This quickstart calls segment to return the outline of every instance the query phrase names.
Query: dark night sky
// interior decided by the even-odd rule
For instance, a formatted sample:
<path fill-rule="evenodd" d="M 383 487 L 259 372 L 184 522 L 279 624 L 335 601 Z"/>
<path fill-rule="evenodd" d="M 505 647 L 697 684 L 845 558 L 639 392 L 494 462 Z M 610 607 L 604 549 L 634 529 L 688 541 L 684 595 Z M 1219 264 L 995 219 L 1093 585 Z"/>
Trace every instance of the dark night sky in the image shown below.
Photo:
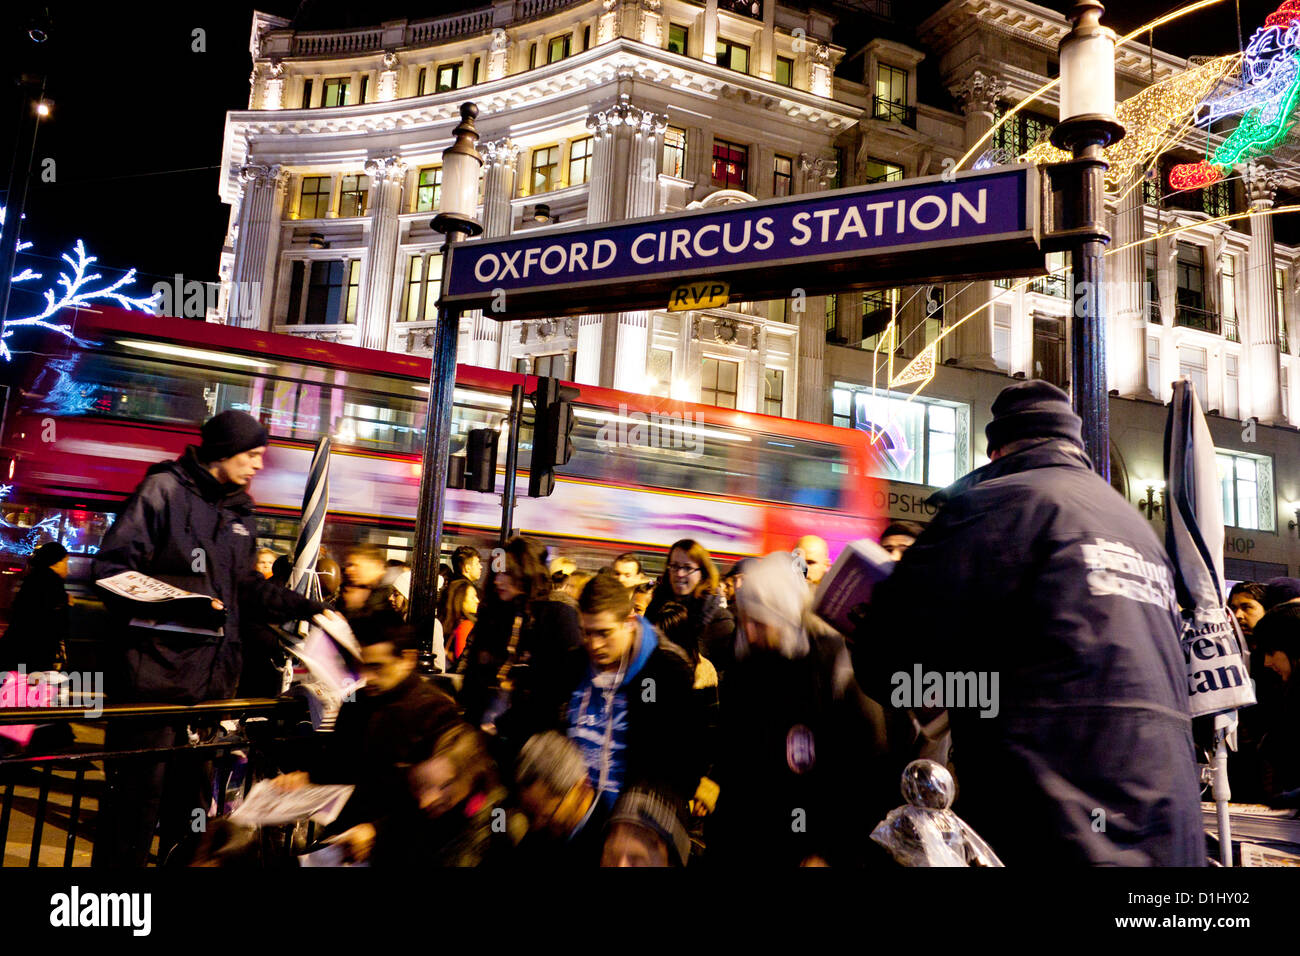
<path fill-rule="evenodd" d="M 41 128 L 35 152 L 35 176 L 28 196 L 25 237 L 36 242 L 35 253 L 55 257 L 80 237 L 105 268 L 137 266 L 144 287 L 179 272 L 189 279 L 214 280 L 229 210 L 217 198 L 217 177 L 225 110 L 246 108 L 251 64 L 247 47 L 253 8 L 291 16 L 301 7 L 306 26 L 360 26 L 399 16 L 418 18 L 482 5 L 484 0 L 395 3 L 276 0 L 157 4 L 37 3 L 21 0 L 8 6 L 3 16 L 0 58 L 7 80 L 21 63 L 30 72 L 44 56 L 55 113 Z M 1179 55 L 1222 53 L 1236 47 L 1235 0 L 1228 0 L 1156 33 L 1156 45 Z M 1126 0 L 1112 4 L 1106 20 L 1122 33 L 1172 8 L 1174 3 Z M 12 156 L 16 99 L 8 83 L 0 136 L 0 167 L 7 174 Z M 46 8 L 53 19 L 49 42 L 38 47 L 27 40 L 27 17 Z M 1240 0 L 1244 34 L 1248 36 L 1277 3 Z M 55 160 L 55 182 L 43 183 L 38 175 L 46 158 Z M 205 29 L 206 52 L 192 51 L 192 30 Z M 54 273 L 50 260 L 21 259 L 20 264 Z M 1055 0 L 1044 5 L 1065 12 L 1071 0 Z M 24 306 L 20 285 L 14 289 L 13 310 Z M 939 3 L 897 6 L 931 12 Z"/>

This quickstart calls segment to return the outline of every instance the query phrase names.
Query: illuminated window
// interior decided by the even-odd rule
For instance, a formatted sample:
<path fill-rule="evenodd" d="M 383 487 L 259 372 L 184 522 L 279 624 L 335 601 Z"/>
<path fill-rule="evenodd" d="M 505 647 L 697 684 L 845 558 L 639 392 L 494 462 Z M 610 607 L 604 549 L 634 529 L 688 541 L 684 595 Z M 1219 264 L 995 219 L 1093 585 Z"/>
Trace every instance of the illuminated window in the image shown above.
<path fill-rule="evenodd" d="M 532 156 L 532 167 L 531 194 L 538 194 L 554 190 L 559 187 L 559 173 L 560 151 L 559 145 L 534 150 Z"/>
<path fill-rule="evenodd" d="M 305 219 L 323 218 L 327 215 L 329 208 L 331 188 L 331 177 L 314 176 L 316 177 L 303 177 L 299 202 L 298 219 Z"/>
<path fill-rule="evenodd" d="M 366 206 L 370 185 L 370 177 L 366 175 L 344 175 L 341 180 L 339 216 L 343 218 L 365 216 Z"/>
<path fill-rule="evenodd" d="M 1239 412 L 1239 360 L 1236 355 L 1228 354 L 1224 357 L 1225 375 L 1224 394 L 1222 408 L 1223 415 L 1230 419 L 1237 419 Z"/>
<path fill-rule="evenodd" d="M 780 197 L 789 196 L 791 192 L 793 162 L 791 158 L 779 155 L 775 155 L 774 163 L 773 197 Z"/>
<path fill-rule="evenodd" d="M 435 92 L 439 93 L 459 88 L 459 79 L 461 63 L 438 66 L 436 76 Z"/>
<path fill-rule="evenodd" d="M 716 61 L 718 65 L 747 74 L 749 73 L 749 60 L 750 48 L 744 45 L 736 44 L 726 40 L 718 39 L 716 49 Z"/>
<path fill-rule="evenodd" d="M 1272 463 L 1269 458 L 1229 451 L 1217 450 L 1217 460 L 1225 524 L 1240 529 L 1273 531 L 1272 489 Z"/>
<path fill-rule="evenodd" d="M 651 349 L 647 365 L 647 376 L 650 394 L 661 397 L 670 397 L 673 369 L 673 352 L 668 349 Z"/>
<path fill-rule="evenodd" d="M 704 357 L 702 366 L 700 402 L 726 408 L 735 409 L 737 405 L 739 368 L 738 363 L 712 358 Z"/>
<path fill-rule="evenodd" d="M 686 133 L 682 130 L 671 126 L 666 129 L 664 140 L 663 174 L 681 178 L 684 173 L 686 162 Z"/>
<path fill-rule="evenodd" d="M 717 187 L 738 189 L 744 191 L 747 187 L 748 146 L 715 139 L 713 153 L 712 184 Z"/>
<path fill-rule="evenodd" d="M 1225 337 L 1230 341 L 1239 342 L 1237 309 L 1235 299 L 1235 256 L 1226 253 L 1220 260 L 1221 315 Z"/>
<path fill-rule="evenodd" d="M 1042 140 L 1046 139 L 1056 124 L 1051 118 L 1025 110 L 1021 110 L 997 128 L 992 141 L 992 145 L 1013 161 Z M 1000 121 L 1009 108 L 999 105 L 994 122 Z"/>
<path fill-rule="evenodd" d="M 779 84 L 789 87 L 793 86 L 794 63 L 793 59 L 780 56 L 777 56 L 775 63 L 774 80 Z"/>
<path fill-rule="evenodd" d="M 322 107 L 333 107 L 346 105 L 349 81 L 347 78 L 326 79 L 323 89 Z"/>
<path fill-rule="evenodd" d="M 358 102 L 362 104 L 366 104 L 368 97 L 369 79 L 369 75 L 367 74 L 361 76 L 360 94 Z"/>
<path fill-rule="evenodd" d="M 689 31 L 687 27 L 676 24 L 669 25 L 667 50 L 670 52 L 688 56 L 688 47 Z"/>
<path fill-rule="evenodd" d="M 436 211 L 440 200 L 440 191 L 442 179 L 442 166 L 437 166 L 421 168 L 418 174 L 416 196 L 416 211 Z"/>
<path fill-rule="evenodd" d="M 434 321 L 437 316 L 437 300 L 439 296 L 442 273 L 442 256 L 440 252 L 414 254 L 409 257 L 407 279 L 401 315 L 403 322 Z"/>
<path fill-rule="evenodd" d="M 1178 347 L 1179 375 L 1191 379 L 1202 408 L 1208 408 L 1208 372 L 1207 353 L 1206 349 L 1186 346 Z"/>
<path fill-rule="evenodd" d="M 587 183 L 590 178 L 593 152 L 593 138 L 589 136 L 573 141 L 570 145 L 570 156 L 568 168 L 568 185 L 573 186 Z"/>
<path fill-rule="evenodd" d="M 426 93 L 427 73 L 427 68 L 421 68 L 418 72 L 416 94 L 418 96 L 422 96 Z"/>
<path fill-rule="evenodd" d="M 970 467 L 966 436 L 969 432 L 969 406 L 953 403 L 837 385 L 832 391 L 833 424 L 842 427 L 854 427 L 874 437 L 876 446 L 882 452 L 875 476 L 934 487 L 945 487 L 966 473 Z"/>
<path fill-rule="evenodd" d="M 783 415 L 783 408 L 784 370 L 767 367 L 764 371 L 764 396 L 763 413 L 779 417 Z"/>
<path fill-rule="evenodd" d="M 1190 243 L 1179 242 L 1177 252 L 1177 290 L 1175 324 L 1217 333 L 1219 324 L 1217 315 L 1207 309 L 1206 295 L 1204 250 L 1201 246 Z"/>
<path fill-rule="evenodd" d="M 910 126 L 915 124 L 915 110 L 908 107 L 908 71 L 881 63 L 877 65 L 877 77 L 875 94 L 873 98 L 873 118 L 889 121 L 903 123 Z"/>
<path fill-rule="evenodd" d="M 570 51 L 571 35 L 565 34 L 550 39 L 548 42 L 547 55 L 547 63 L 554 63 L 566 58 L 570 55 Z"/>
<path fill-rule="evenodd" d="M 901 165 L 869 157 L 864 166 L 864 183 L 870 184 L 874 183 L 898 181 L 903 179 L 904 170 Z"/>

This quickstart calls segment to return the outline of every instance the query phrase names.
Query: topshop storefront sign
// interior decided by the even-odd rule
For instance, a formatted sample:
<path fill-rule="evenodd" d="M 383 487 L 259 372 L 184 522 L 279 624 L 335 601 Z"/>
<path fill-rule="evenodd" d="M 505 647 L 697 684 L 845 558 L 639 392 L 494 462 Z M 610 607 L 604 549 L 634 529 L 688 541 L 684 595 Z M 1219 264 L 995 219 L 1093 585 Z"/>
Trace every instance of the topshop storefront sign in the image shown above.
<path fill-rule="evenodd" d="M 731 300 L 766 300 L 926 282 L 1043 274 L 1045 260 L 1036 240 L 1037 169 L 1017 166 L 949 177 L 933 177 L 710 208 L 607 225 L 533 232 L 507 238 L 469 241 L 453 247 L 443 304 L 457 309 L 483 309 L 485 315 L 502 320 L 667 307 L 673 289 L 685 282 L 713 279 L 729 283 Z"/>

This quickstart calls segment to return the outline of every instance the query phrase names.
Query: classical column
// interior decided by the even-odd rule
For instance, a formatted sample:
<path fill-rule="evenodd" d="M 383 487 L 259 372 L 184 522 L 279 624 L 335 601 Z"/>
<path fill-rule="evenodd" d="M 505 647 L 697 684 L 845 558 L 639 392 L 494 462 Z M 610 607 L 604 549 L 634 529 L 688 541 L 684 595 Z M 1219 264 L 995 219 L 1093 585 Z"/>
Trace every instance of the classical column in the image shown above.
<path fill-rule="evenodd" d="M 1144 229 L 1144 207 L 1137 187 L 1130 191 L 1126 187 L 1119 192 L 1126 197 L 1112 214 L 1110 226 L 1115 251 L 1108 257 L 1111 276 L 1107 299 L 1111 304 L 1111 326 L 1108 337 L 1108 377 L 1111 387 L 1124 397 L 1153 397 L 1147 378 L 1146 341 L 1147 333 L 1145 255 L 1145 245 L 1129 245 L 1142 240 Z M 1149 295 L 1155 297 L 1155 289 Z"/>
<path fill-rule="evenodd" d="M 384 67 L 379 76 L 376 94 L 376 101 L 391 101 L 397 99 L 398 87 L 398 58 L 393 50 L 385 51 L 382 62 Z"/>
<path fill-rule="evenodd" d="M 615 126 L 608 112 L 599 112 L 588 117 L 586 125 L 593 138 L 593 153 L 586 220 L 590 223 L 606 222 L 612 217 L 615 173 Z"/>
<path fill-rule="evenodd" d="M 949 89 L 958 101 L 965 116 L 965 141 L 968 150 L 992 127 L 998 101 L 1005 91 L 1005 82 L 999 77 L 976 70 Z M 994 311 L 991 304 L 964 321 L 948 339 L 953 357 L 963 366 L 991 370 L 998 369 L 992 357 Z M 990 280 L 959 284 L 950 308 L 951 321 L 956 322 L 987 303 L 994 297 L 994 286 Z"/>
<path fill-rule="evenodd" d="M 1251 413 L 1264 424 L 1283 422 L 1280 394 L 1280 365 L 1277 316 L 1274 288 L 1274 236 L 1271 216 L 1264 213 L 1273 207 L 1278 177 L 1275 171 L 1256 163 L 1250 163 L 1241 168 L 1250 206 L 1251 235 L 1247 261 L 1248 279 L 1248 301 L 1242 339 L 1248 359 L 1252 400 Z"/>
<path fill-rule="evenodd" d="M 655 215 L 658 211 L 658 168 L 668 121 L 667 115 L 632 108 L 624 118 L 624 124 L 631 132 L 631 149 L 630 180 L 626 197 L 625 218 L 633 218 Z"/>
<path fill-rule="evenodd" d="M 480 145 L 480 151 L 484 158 L 484 238 L 508 236 L 512 230 L 512 212 L 510 201 L 514 193 L 519 148 L 509 138 Z M 472 326 L 472 348 L 464 361 L 468 363 L 490 368 L 498 367 L 499 363 L 502 323 L 480 309 L 470 313 Z"/>
<path fill-rule="evenodd" d="M 796 414 L 792 416 L 804 421 L 821 422 L 825 420 L 826 395 L 824 389 L 826 322 L 827 297 L 818 296 L 806 299 L 806 308 L 798 316 Z M 841 301 L 853 297 L 861 298 L 860 292 L 841 296 Z"/>
<path fill-rule="evenodd" d="M 398 219 L 405 165 L 396 155 L 368 160 L 364 168 L 371 178 L 372 190 L 366 267 L 362 283 L 359 313 L 363 323 L 356 340 L 363 348 L 386 349 L 391 316 L 399 230 Z"/>
<path fill-rule="evenodd" d="M 574 381 L 579 384 L 592 385 L 600 385 L 602 343 L 605 317 L 601 315 L 583 315 L 578 317 L 578 333 L 576 339 L 576 347 Z"/>
<path fill-rule="evenodd" d="M 273 275 L 273 264 L 276 251 L 279 216 L 288 175 L 279 165 L 246 164 L 240 167 L 239 174 L 242 184 L 232 286 L 227 308 L 227 324 L 269 330 L 269 315 L 271 304 L 269 291 Z"/>
<path fill-rule="evenodd" d="M 708 63 L 716 63 L 718 7 L 717 0 L 705 0 L 704 5 L 703 40 L 702 59 Z"/>

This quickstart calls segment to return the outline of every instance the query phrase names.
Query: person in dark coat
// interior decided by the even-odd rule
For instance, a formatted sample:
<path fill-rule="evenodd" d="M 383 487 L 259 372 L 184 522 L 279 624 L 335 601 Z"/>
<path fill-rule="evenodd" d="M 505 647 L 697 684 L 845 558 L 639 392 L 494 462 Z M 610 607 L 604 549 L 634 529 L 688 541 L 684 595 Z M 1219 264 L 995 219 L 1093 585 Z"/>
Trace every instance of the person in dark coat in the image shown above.
<path fill-rule="evenodd" d="M 991 461 L 933 497 L 942 508 L 873 594 L 873 627 L 857 640 L 892 662 L 881 670 L 893 684 L 893 707 L 918 704 L 917 674 L 933 690 L 931 672 L 955 690 L 945 692 L 960 796 L 954 808 L 1008 865 L 1204 865 L 1206 857 L 1181 629 L 1170 563 L 1149 522 L 1092 470 L 1081 441 L 1081 424 L 1064 392 L 1039 380 L 1003 389 L 986 430 Z M 991 694 L 956 694 L 960 676 L 982 681 Z"/>
<path fill-rule="evenodd" d="M 0 640 L 0 671 L 24 669 L 29 673 L 52 670 L 66 662 L 66 644 L 69 633 L 69 600 L 64 581 L 68 573 L 68 551 L 57 542 L 48 542 L 35 550 L 28 560 L 28 573 L 15 597 L 11 610 L 9 625 Z"/>
<path fill-rule="evenodd" d="M 532 735 L 555 726 L 555 710 L 564 692 L 565 662 L 580 646 L 578 615 L 572 606 L 550 599 L 550 582 L 537 545 L 521 537 L 509 541 L 500 557 L 501 565 L 489 569 L 489 584 L 476 621 L 456 667 L 464 679 L 458 699 L 471 726 L 480 727 L 495 736 L 495 756 L 502 766 L 511 766 L 522 744 Z"/>
<path fill-rule="evenodd" d="M 722 676 L 730 662 L 736 634 L 736 623 L 723 598 L 719 575 L 708 551 L 699 543 L 689 538 L 674 542 L 669 551 L 666 569 L 652 597 L 645 616 L 652 624 L 659 625 L 660 609 L 671 601 L 686 607 L 689 624 L 685 631 L 686 649 L 689 655 L 703 655 L 713 663 Z"/>
<path fill-rule="evenodd" d="M 740 619 L 734 662 L 721 689 L 721 727 L 713 776 L 720 788 L 715 811 L 705 827 L 706 861 L 730 868 L 814 865 L 857 866 L 870 854 L 869 833 L 877 820 L 865 802 L 873 770 L 887 747 L 882 707 L 862 692 L 855 679 L 843 638 L 827 627 L 811 627 L 810 592 L 790 553 L 776 552 L 756 561 L 748 568 L 736 601 Z"/>
<path fill-rule="evenodd" d="M 1284 578 L 1270 581 L 1265 590 L 1265 604 L 1270 608 L 1254 627 L 1255 651 L 1251 666 L 1265 679 L 1258 680 L 1259 704 L 1243 712 L 1258 711 L 1256 752 L 1259 760 L 1259 798 L 1273 806 L 1300 807 L 1300 679 L 1300 581 Z"/>
<path fill-rule="evenodd" d="M 202 425 L 200 446 L 190 446 L 179 459 L 152 466 L 106 535 L 93 565 L 96 581 L 130 569 L 212 598 L 210 606 L 190 600 L 174 611 L 104 594 L 115 632 L 112 641 L 119 656 L 107 686 L 110 703 L 147 702 L 186 704 L 235 696 L 242 667 L 242 609 L 260 603 L 270 620 L 308 619 L 325 608 L 263 578 L 255 569 L 255 528 L 248 486 L 260 468 L 269 436 L 252 416 L 233 410 L 221 413 Z M 173 843 L 190 832 L 191 810 L 209 805 L 204 770 L 184 760 L 167 765 L 137 761 L 111 764 L 100 835 L 96 842 L 96 865 L 143 866 L 157 821 L 163 820 L 161 858 Z M 144 726 L 128 723 L 110 726 L 105 746 L 110 750 L 179 747 L 187 742 L 186 725 Z M 168 618 L 194 631 L 177 631 L 140 623 L 145 618 Z M 165 775 L 169 796 L 162 807 Z"/>
<path fill-rule="evenodd" d="M 605 826 L 611 807 L 598 799 L 582 755 L 573 741 L 560 732 L 552 730 L 533 736 L 522 746 L 515 768 L 515 789 L 519 804 L 529 822 L 529 831 L 519 845 L 516 863 L 523 867 L 549 870 L 593 867 L 599 865 Z"/>

